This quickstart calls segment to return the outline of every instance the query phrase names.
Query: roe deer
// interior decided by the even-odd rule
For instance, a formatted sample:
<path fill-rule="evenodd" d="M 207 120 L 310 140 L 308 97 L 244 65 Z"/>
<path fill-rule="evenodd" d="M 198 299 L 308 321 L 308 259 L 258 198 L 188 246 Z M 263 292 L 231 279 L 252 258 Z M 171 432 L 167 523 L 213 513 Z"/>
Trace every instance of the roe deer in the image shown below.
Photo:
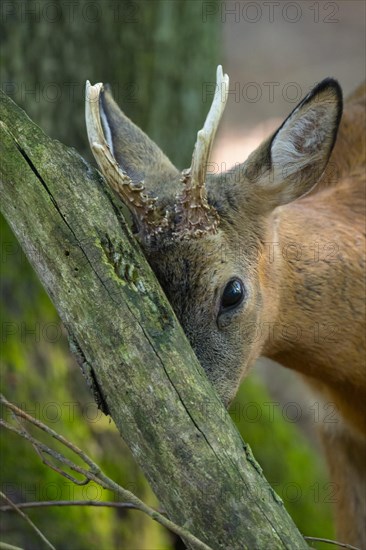
<path fill-rule="evenodd" d="M 119 195 L 132 214 L 136 236 L 170 301 L 203 367 L 227 407 L 249 369 L 260 354 L 300 373 L 320 399 L 335 403 L 338 422 L 321 426 L 321 434 L 332 479 L 337 488 L 336 521 L 340 541 L 366 548 L 366 409 L 365 335 L 363 328 L 365 319 L 364 252 L 365 216 L 364 208 L 365 152 L 365 86 L 361 87 L 347 100 L 342 117 L 342 91 L 336 80 L 326 79 L 316 86 L 290 114 L 276 132 L 244 161 L 233 169 L 218 175 L 208 173 L 208 161 L 215 133 L 227 99 L 228 78 L 218 66 L 217 85 L 212 105 L 203 128 L 198 134 L 190 169 L 179 172 L 155 144 L 120 111 L 108 88 L 87 83 L 86 119 L 90 145 L 107 182 Z"/>

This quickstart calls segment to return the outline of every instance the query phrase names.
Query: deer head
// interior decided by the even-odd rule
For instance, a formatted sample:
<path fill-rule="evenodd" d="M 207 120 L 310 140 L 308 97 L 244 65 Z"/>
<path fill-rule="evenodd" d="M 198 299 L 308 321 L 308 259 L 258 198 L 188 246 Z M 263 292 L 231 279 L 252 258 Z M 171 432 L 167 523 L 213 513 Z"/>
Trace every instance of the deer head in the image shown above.
<path fill-rule="evenodd" d="M 334 144 L 342 110 L 342 99 L 339 84 L 331 79 L 326 79 L 316 86 L 290 114 L 276 132 L 244 161 L 233 169 L 219 175 L 208 175 L 207 168 L 214 136 L 227 99 L 229 81 L 219 65 L 217 72 L 217 85 L 213 103 L 203 128 L 198 133 L 190 168 L 181 172 L 175 168 L 158 147 L 124 115 L 114 101 L 109 89 L 100 84 L 92 86 L 87 82 L 86 97 L 86 116 L 89 141 L 95 157 L 108 183 L 118 194 L 133 216 L 135 233 L 182 325 L 200 362 L 226 405 L 232 400 L 241 380 L 265 345 L 265 339 L 256 337 L 257 326 L 274 315 L 277 299 L 274 283 L 281 277 L 280 269 L 267 260 L 265 243 L 276 239 L 275 209 L 298 199 L 314 187 L 324 171 Z"/>

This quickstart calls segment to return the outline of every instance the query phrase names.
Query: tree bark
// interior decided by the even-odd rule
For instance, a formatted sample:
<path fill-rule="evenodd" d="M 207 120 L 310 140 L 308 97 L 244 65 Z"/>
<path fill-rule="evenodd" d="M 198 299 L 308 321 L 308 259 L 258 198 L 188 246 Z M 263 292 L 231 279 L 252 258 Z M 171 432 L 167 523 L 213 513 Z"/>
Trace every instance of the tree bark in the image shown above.
<path fill-rule="evenodd" d="M 100 175 L 74 151 L 47 137 L 5 94 L 1 94 L 0 112 L 1 148 L 0 187 L 2 210 L 49 294 L 70 334 L 72 345 L 82 363 L 83 371 L 101 404 L 110 415 L 146 475 L 169 517 L 215 549 L 288 549 L 307 548 L 305 541 L 288 515 L 281 501 L 267 483 L 249 448 L 242 440 L 200 366 L 156 279 L 124 221 L 120 208 L 110 196 Z"/>

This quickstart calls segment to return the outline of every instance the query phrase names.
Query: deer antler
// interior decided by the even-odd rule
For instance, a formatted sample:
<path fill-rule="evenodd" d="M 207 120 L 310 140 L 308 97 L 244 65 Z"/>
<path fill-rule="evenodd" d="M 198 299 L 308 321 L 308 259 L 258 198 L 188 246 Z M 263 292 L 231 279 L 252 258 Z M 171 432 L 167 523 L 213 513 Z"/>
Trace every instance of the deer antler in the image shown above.
<path fill-rule="evenodd" d="M 177 200 L 176 210 L 180 217 L 176 234 L 184 238 L 201 236 L 208 233 L 215 233 L 219 220 L 216 210 L 208 204 L 205 182 L 209 157 L 216 132 L 227 101 L 229 85 L 229 78 L 227 74 L 223 74 L 222 67 L 220 64 L 217 68 L 216 88 L 212 104 L 203 127 L 198 133 L 190 168 L 183 171 L 181 180 L 185 186 L 184 190 Z"/>
<path fill-rule="evenodd" d="M 179 218 L 173 234 L 179 238 L 198 237 L 210 233 L 215 233 L 219 220 L 216 210 L 208 204 L 205 183 L 208 162 L 215 134 L 227 101 L 229 82 L 228 76 L 223 74 L 221 64 L 217 69 L 217 79 L 216 88 L 212 104 L 203 127 L 198 133 L 190 168 L 183 171 L 181 180 L 184 184 L 184 189 L 177 199 L 175 210 Z M 156 235 L 169 227 L 167 212 L 163 215 L 156 206 L 157 199 L 145 195 L 143 181 L 135 185 L 131 179 L 118 164 L 114 156 L 113 147 L 103 129 L 103 112 L 100 105 L 100 97 L 104 90 L 103 84 L 99 83 L 93 86 L 87 80 L 86 87 L 86 121 L 88 136 L 91 148 L 98 165 L 110 186 L 119 196 L 134 216 L 135 220 L 146 238 Z"/>
<path fill-rule="evenodd" d="M 144 192 L 143 181 L 136 185 L 132 181 L 128 175 L 121 169 L 113 155 L 111 148 L 106 139 L 104 133 L 101 120 L 100 103 L 100 96 L 104 89 L 102 82 L 92 86 L 88 80 L 86 83 L 86 106 L 85 110 L 87 131 L 91 149 L 101 171 L 105 177 L 108 184 L 117 193 L 133 215 L 138 225 L 143 227 L 146 234 L 151 235 L 161 232 L 168 224 L 166 216 L 161 216 L 155 207 L 156 198 L 148 197 Z"/>

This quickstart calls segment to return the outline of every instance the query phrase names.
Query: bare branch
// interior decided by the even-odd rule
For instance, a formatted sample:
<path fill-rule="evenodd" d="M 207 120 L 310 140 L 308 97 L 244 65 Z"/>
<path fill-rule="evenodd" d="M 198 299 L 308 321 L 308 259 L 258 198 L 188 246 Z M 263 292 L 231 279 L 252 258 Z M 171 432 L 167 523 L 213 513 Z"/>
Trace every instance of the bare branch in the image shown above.
<path fill-rule="evenodd" d="M 16 504 L 17 508 L 22 509 L 32 508 L 55 507 L 85 506 L 98 507 L 105 507 L 125 509 L 132 509 L 139 510 L 134 504 L 127 502 L 100 501 L 88 500 L 56 500 L 54 501 L 34 501 L 18 503 Z M 0 512 L 15 512 L 14 508 L 10 505 L 4 505 L 0 507 Z"/>
<path fill-rule="evenodd" d="M 19 509 L 16 504 L 11 501 L 4 493 L 0 491 L 0 496 L 9 503 L 10 506 L 14 508 L 14 509 L 31 527 L 43 541 L 46 545 L 46 546 L 52 550 L 56 550 L 55 548 L 37 527 L 24 512 Z"/>
<path fill-rule="evenodd" d="M 93 481 L 105 489 L 110 490 L 121 497 L 136 509 L 145 513 L 153 519 L 168 529 L 187 541 L 195 548 L 199 550 L 212 550 L 206 545 L 185 529 L 178 526 L 159 512 L 148 506 L 135 495 L 119 485 L 103 473 L 98 465 L 91 460 L 84 452 L 75 445 L 49 427 L 25 412 L 9 401 L 0 393 L 0 402 L 15 415 L 26 420 L 38 428 L 50 435 L 59 442 L 71 450 L 78 456 L 90 467 L 89 471 L 77 465 L 60 453 L 57 452 L 38 440 L 22 427 L 17 428 L 0 418 L 0 425 L 17 434 L 31 442 L 33 446 L 42 453 L 46 453 L 71 469 L 85 476 L 85 480 L 81 482 L 63 470 L 53 465 L 42 457 L 43 462 L 61 475 L 79 485 Z"/>
<path fill-rule="evenodd" d="M 23 550 L 22 548 L 0 541 L 0 550 Z"/>

